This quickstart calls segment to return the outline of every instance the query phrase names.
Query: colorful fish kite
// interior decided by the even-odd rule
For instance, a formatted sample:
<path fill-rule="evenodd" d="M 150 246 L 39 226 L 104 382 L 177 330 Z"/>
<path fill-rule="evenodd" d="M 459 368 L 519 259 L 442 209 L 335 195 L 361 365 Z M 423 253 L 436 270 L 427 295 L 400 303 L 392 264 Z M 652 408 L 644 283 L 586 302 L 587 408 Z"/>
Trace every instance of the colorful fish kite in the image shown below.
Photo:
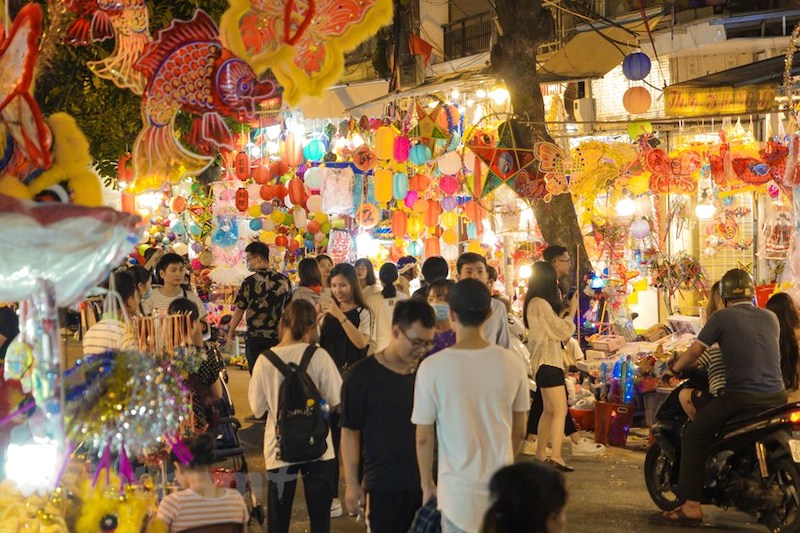
<path fill-rule="evenodd" d="M 344 53 L 353 49 L 392 21 L 393 0 L 230 0 L 230 7 L 221 18 L 222 43 L 238 56 L 245 59 L 259 75 L 271 68 L 278 80 L 284 87 L 284 96 L 289 104 L 295 104 L 305 95 L 319 96 L 327 88 L 339 79 L 344 66 Z"/>
<path fill-rule="evenodd" d="M 133 154 L 135 176 L 131 192 L 136 193 L 160 188 L 165 182 L 176 183 L 183 177 L 199 175 L 211 162 L 212 158 L 189 151 L 176 139 L 174 123 L 178 111 L 202 115 L 202 138 L 220 147 L 233 149 L 231 134 L 221 115 L 236 117 L 254 115 L 258 103 L 280 97 L 280 87 L 271 79 L 258 80 L 251 67 L 222 46 L 216 25 L 204 11 L 198 10 L 191 21 L 173 21 L 170 26 L 158 32 L 154 40 L 147 45 L 142 56 L 135 64 L 135 68 L 144 74 L 148 82 L 142 101 L 142 113 L 145 126 L 136 139 Z"/>

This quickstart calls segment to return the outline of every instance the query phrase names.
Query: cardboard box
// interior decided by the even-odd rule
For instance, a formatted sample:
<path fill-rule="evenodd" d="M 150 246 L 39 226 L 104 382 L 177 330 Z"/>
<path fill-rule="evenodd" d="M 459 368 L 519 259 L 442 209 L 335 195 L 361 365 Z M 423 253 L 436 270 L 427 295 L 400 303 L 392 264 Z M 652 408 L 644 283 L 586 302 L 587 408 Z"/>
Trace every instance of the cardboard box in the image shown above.
<path fill-rule="evenodd" d="M 605 335 L 596 337 L 591 343 L 593 349 L 610 352 L 614 352 L 625 346 L 626 342 L 624 337 L 617 335 Z"/>

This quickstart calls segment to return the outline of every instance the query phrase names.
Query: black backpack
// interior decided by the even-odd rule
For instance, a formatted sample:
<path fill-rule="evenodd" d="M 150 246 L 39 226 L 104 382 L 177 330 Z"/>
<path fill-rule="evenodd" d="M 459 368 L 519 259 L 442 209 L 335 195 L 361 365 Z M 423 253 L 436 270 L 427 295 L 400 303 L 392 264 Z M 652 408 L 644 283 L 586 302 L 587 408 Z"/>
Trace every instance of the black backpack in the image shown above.
<path fill-rule="evenodd" d="M 326 439 L 328 432 L 327 412 L 323 408 L 323 401 L 316 386 L 306 371 L 310 361 L 318 347 L 312 344 L 308 346 L 304 352 L 299 366 L 294 363 L 286 363 L 270 349 L 262 354 L 280 371 L 284 378 L 280 386 L 277 415 L 278 459 L 287 462 L 306 462 L 319 459 L 327 449 Z"/>

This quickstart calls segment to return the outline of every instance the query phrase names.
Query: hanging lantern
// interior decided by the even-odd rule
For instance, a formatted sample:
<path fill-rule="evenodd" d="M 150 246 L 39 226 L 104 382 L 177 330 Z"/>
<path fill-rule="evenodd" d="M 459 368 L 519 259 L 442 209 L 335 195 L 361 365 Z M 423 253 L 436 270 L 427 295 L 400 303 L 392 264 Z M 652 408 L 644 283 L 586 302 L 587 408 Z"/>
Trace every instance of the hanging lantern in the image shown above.
<path fill-rule="evenodd" d="M 380 126 L 377 130 L 374 136 L 374 144 L 376 157 L 381 160 L 387 160 L 392 159 L 395 139 L 397 135 L 397 130 L 392 126 Z"/>
<path fill-rule="evenodd" d="M 361 228 L 365 230 L 369 230 L 375 227 L 380 221 L 380 213 L 377 207 L 372 204 L 362 204 L 356 211 L 355 218 Z"/>
<path fill-rule="evenodd" d="M 302 161 L 303 154 L 302 153 L 302 148 L 294 133 L 290 132 L 285 135 L 284 148 L 285 152 L 283 158 L 287 165 L 294 167 L 298 166 Z"/>
<path fill-rule="evenodd" d="M 352 158 L 353 162 L 357 169 L 361 170 L 363 172 L 367 172 L 371 170 L 375 167 L 377 160 L 376 155 L 368 145 L 363 144 L 354 150 Z"/>
<path fill-rule="evenodd" d="M 263 224 L 260 218 L 255 218 L 251 220 L 250 219 L 249 225 L 250 229 L 254 231 L 258 231 L 262 229 L 263 225 Z"/>
<path fill-rule="evenodd" d="M 326 150 L 325 145 L 321 139 L 310 139 L 303 148 L 303 157 L 308 161 L 316 162 L 322 160 Z"/>
<path fill-rule="evenodd" d="M 125 153 L 118 161 L 118 180 L 123 183 L 131 183 L 134 178 L 134 171 L 133 166 L 132 157 L 130 153 Z"/>
<path fill-rule="evenodd" d="M 170 208 L 172 212 L 179 214 L 185 210 L 186 206 L 186 201 L 183 197 L 175 196 L 170 201 Z"/>
<path fill-rule="evenodd" d="M 396 238 L 402 238 L 406 234 L 408 222 L 408 218 L 405 212 L 397 210 L 392 213 L 391 222 L 392 232 Z"/>
<path fill-rule="evenodd" d="M 483 210 L 481 206 L 474 200 L 470 200 L 464 204 L 464 212 L 469 219 L 474 222 L 479 222 L 482 218 L 483 214 Z"/>
<path fill-rule="evenodd" d="M 417 173 L 410 179 L 409 184 L 411 189 L 418 192 L 424 192 L 430 185 L 430 180 L 425 174 Z"/>
<path fill-rule="evenodd" d="M 417 200 L 414 204 L 413 207 L 414 212 L 419 215 L 423 215 L 427 210 L 428 206 L 428 202 L 425 198 Z"/>
<path fill-rule="evenodd" d="M 642 114 L 647 112 L 651 105 L 651 96 L 649 92 L 646 88 L 638 86 L 628 88 L 623 96 L 623 107 L 631 114 Z"/>
<path fill-rule="evenodd" d="M 312 191 L 316 191 L 320 190 L 321 186 L 322 178 L 322 169 L 319 167 L 312 167 L 307 169 L 303 177 L 304 182 L 308 189 Z"/>
<path fill-rule="evenodd" d="M 282 211 L 278 210 L 275 210 L 271 215 L 271 219 L 276 225 L 280 225 L 284 222 L 286 218 L 286 214 Z"/>
<path fill-rule="evenodd" d="M 446 196 L 441 199 L 441 204 L 442 208 L 446 211 L 453 211 L 458 205 L 457 199 L 453 196 Z"/>
<path fill-rule="evenodd" d="M 649 122 L 639 121 L 630 123 L 627 128 L 627 132 L 629 136 L 632 141 L 637 141 L 641 135 L 647 134 L 651 134 L 653 130 L 652 124 Z"/>
<path fill-rule="evenodd" d="M 396 262 L 405 255 L 404 242 L 398 239 L 394 243 L 390 249 L 389 257 L 391 261 Z"/>
<path fill-rule="evenodd" d="M 644 52 L 635 52 L 626 56 L 623 61 L 622 66 L 623 73 L 626 78 L 633 81 L 637 81 L 642 80 L 647 77 L 651 69 L 651 60 Z"/>
<path fill-rule="evenodd" d="M 393 175 L 393 196 L 395 200 L 403 200 L 407 197 L 409 190 L 409 182 L 407 174 L 402 172 L 398 172 Z"/>
<path fill-rule="evenodd" d="M 397 136 L 394 140 L 393 154 L 394 160 L 401 163 L 407 161 L 409 156 L 410 146 L 410 139 L 406 136 Z"/>
<path fill-rule="evenodd" d="M 272 203 L 270 202 L 262 202 L 259 207 L 260 207 L 261 214 L 265 215 L 269 215 L 274 211 L 274 207 Z"/>
<path fill-rule="evenodd" d="M 244 212 L 248 209 L 249 199 L 249 194 L 247 188 L 241 187 L 236 191 L 235 198 L 235 206 L 240 212 Z"/>
<path fill-rule="evenodd" d="M 262 214 L 261 206 L 259 204 L 255 204 L 251 206 L 250 206 L 248 210 L 248 212 L 249 216 L 253 218 L 257 218 L 261 216 Z"/>
<path fill-rule="evenodd" d="M 288 240 L 286 236 L 284 235 L 278 235 L 275 239 L 275 244 L 279 247 L 284 248 L 288 246 Z"/>
<path fill-rule="evenodd" d="M 442 227 L 452 229 L 457 227 L 459 219 L 459 217 L 456 213 L 451 211 L 447 211 L 441 215 L 441 223 Z"/>
<path fill-rule="evenodd" d="M 321 195 L 312 195 L 307 199 L 306 205 L 308 212 L 316 214 L 316 213 L 320 212 L 321 208 Z"/>
<path fill-rule="evenodd" d="M 236 156 L 234 160 L 234 172 L 238 179 L 242 181 L 249 179 L 250 175 L 250 158 L 249 154 L 245 151 L 240 151 Z"/>
<path fill-rule="evenodd" d="M 456 177 L 447 175 L 449 176 L 442 176 L 439 181 L 439 189 L 443 192 L 448 195 L 452 195 L 457 192 L 460 186 L 459 180 Z"/>
<path fill-rule="evenodd" d="M 417 144 L 411 148 L 409 155 L 409 159 L 411 163 L 417 166 L 423 165 L 428 162 L 431 158 L 432 154 L 431 149 L 427 146 L 423 144 Z"/>
<path fill-rule="evenodd" d="M 439 223 L 439 217 L 441 213 L 441 207 L 438 202 L 432 200 L 428 200 L 426 209 L 423 220 L 426 226 L 432 228 L 436 227 Z"/>
<path fill-rule="evenodd" d="M 421 255 L 421 251 L 422 251 L 421 247 L 418 241 L 414 240 L 409 244 L 408 249 L 409 255 L 416 256 L 417 256 Z"/>
<path fill-rule="evenodd" d="M 306 210 L 301 207 L 295 207 L 293 211 L 293 215 L 294 221 L 296 227 L 301 230 L 305 228 L 307 224 L 307 215 Z"/>
<path fill-rule="evenodd" d="M 440 246 L 439 239 L 435 237 L 430 237 L 425 240 L 424 250 L 424 254 L 426 258 L 434 257 L 440 255 Z"/>
<path fill-rule="evenodd" d="M 442 234 L 442 239 L 445 243 L 449 245 L 455 245 L 458 239 L 456 232 L 451 229 L 446 229 Z"/>
<path fill-rule="evenodd" d="M 289 193 L 289 198 L 292 204 L 297 205 L 303 205 L 307 198 L 304 187 L 303 181 L 298 178 L 294 178 L 289 181 L 288 187 Z"/>
<path fill-rule="evenodd" d="M 651 231 L 649 223 L 643 218 L 634 221 L 630 227 L 630 234 L 634 239 L 638 239 L 640 240 L 645 238 L 649 235 Z"/>
<path fill-rule="evenodd" d="M 408 233 L 412 238 L 416 238 L 422 230 L 422 222 L 419 217 L 412 217 L 408 219 L 407 225 L 407 229 Z"/>
<path fill-rule="evenodd" d="M 475 223 L 473 222 L 469 222 L 466 227 L 466 231 L 468 239 L 472 240 L 477 238 L 477 228 Z"/>
<path fill-rule="evenodd" d="M 438 168 L 441 173 L 447 175 L 454 175 L 459 173 L 462 168 L 462 162 L 461 155 L 455 151 L 450 151 L 441 156 L 437 161 Z"/>
<path fill-rule="evenodd" d="M 271 177 L 271 175 L 268 167 L 262 164 L 255 167 L 252 174 L 254 180 L 257 184 L 262 185 L 268 181 Z"/>
<path fill-rule="evenodd" d="M 415 191 L 411 190 L 413 191 L 409 191 L 404 201 L 407 208 L 412 209 L 414 205 L 419 199 L 419 194 Z"/>
<path fill-rule="evenodd" d="M 385 206 L 393 198 L 393 175 L 391 171 L 384 168 L 380 168 L 375 171 L 374 176 L 374 197 L 381 205 Z"/>

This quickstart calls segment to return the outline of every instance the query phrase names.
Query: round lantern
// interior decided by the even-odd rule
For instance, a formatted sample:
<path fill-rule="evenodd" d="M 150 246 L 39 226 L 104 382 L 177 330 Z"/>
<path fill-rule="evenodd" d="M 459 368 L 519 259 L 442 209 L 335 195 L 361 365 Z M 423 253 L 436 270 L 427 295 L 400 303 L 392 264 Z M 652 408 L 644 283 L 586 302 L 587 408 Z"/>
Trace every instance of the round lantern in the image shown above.
<path fill-rule="evenodd" d="M 441 173 L 447 175 L 454 175 L 461 171 L 462 165 L 462 160 L 460 154 L 455 151 L 450 151 L 440 157 L 437 162 L 437 165 Z"/>
<path fill-rule="evenodd" d="M 434 257 L 440 255 L 440 246 L 439 239 L 435 237 L 430 237 L 425 240 L 424 249 L 424 254 L 426 258 Z"/>
<path fill-rule="evenodd" d="M 442 208 L 446 211 L 453 211 L 458 205 L 457 199 L 453 196 L 446 196 L 441 199 L 441 204 Z"/>
<path fill-rule="evenodd" d="M 406 206 L 410 209 L 412 209 L 414 205 L 417 201 L 419 199 L 419 195 L 416 191 L 412 190 L 413 191 L 409 191 L 404 201 Z"/>
<path fill-rule="evenodd" d="M 427 207 L 425 212 L 423 216 L 423 220 L 426 226 L 432 228 L 436 227 L 439 223 L 439 217 L 441 213 L 441 207 L 439 203 L 430 199 L 427 203 Z"/>
<path fill-rule="evenodd" d="M 180 214 L 185 210 L 186 206 L 186 201 L 183 197 L 177 196 L 171 199 L 170 203 L 170 207 L 172 212 Z"/>
<path fill-rule="evenodd" d="M 250 178 L 250 158 L 249 154 L 245 151 L 240 151 L 236 156 L 234 160 L 234 173 L 238 179 L 244 181 Z"/>
<path fill-rule="evenodd" d="M 260 207 L 261 214 L 266 215 L 270 215 L 273 211 L 274 209 L 274 205 L 270 202 L 262 202 L 259 207 Z"/>
<path fill-rule="evenodd" d="M 312 191 L 316 191 L 320 190 L 321 186 L 322 176 L 322 169 L 319 167 L 312 167 L 307 169 L 303 177 L 304 182 L 307 187 Z"/>
<path fill-rule="evenodd" d="M 260 231 L 263 225 L 262 222 L 260 218 L 255 218 L 251 220 L 250 219 L 249 225 L 250 229 L 254 231 Z"/>
<path fill-rule="evenodd" d="M 432 154 L 431 149 L 427 146 L 423 144 L 417 144 L 411 148 L 409 155 L 409 159 L 411 163 L 418 166 L 423 165 L 428 162 L 431 158 Z"/>
<path fill-rule="evenodd" d="M 430 179 L 425 175 L 420 173 L 416 173 L 410 180 L 409 184 L 411 188 L 415 191 L 420 192 L 424 192 L 430 185 Z"/>
<path fill-rule="evenodd" d="M 303 156 L 306 160 L 311 161 L 320 161 L 323 157 L 325 153 L 325 145 L 321 139 L 312 139 L 307 142 L 303 148 Z"/>
<path fill-rule="evenodd" d="M 295 207 L 293 211 L 293 215 L 295 226 L 299 229 L 304 229 L 307 224 L 307 215 L 305 210 L 301 207 Z"/>
<path fill-rule="evenodd" d="M 422 221 L 417 217 L 412 217 L 408 219 L 407 225 L 407 229 L 408 233 L 412 238 L 416 238 L 419 234 L 422 229 Z"/>
<path fill-rule="evenodd" d="M 259 234 L 259 240 L 266 244 L 274 244 L 276 238 L 276 234 L 271 231 L 261 231 Z"/>
<path fill-rule="evenodd" d="M 439 187 L 445 194 L 450 195 L 454 194 L 459 188 L 460 184 L 456 177 L 447 175 L 448 176 L 442 176 L 439 181 Z"/>
<path fill-rule="evenodd" d="M 353 162 L 357 169 L 361 170 L 363 172 L 367 172 L 371 170 L 375 167 L 377 160 L 376 155 L 368 145 L 363 144 L 354 150 L 352 158 Z"/>
<path fill-rule="evenodd" d="M 275 188 L 275 195 L 278 199 L 282 199 L 286 197 L 288 194 L 288 188 L 280 182 Z"/>
<path fill-rule="evenodd" d="M 272 177 L 279 177 L 285 174 L 289 171 L 289 163 L 281 160 L 277 160 L 270 163 L 269 169 Z"/>
<path fill-rule="evenodd" d="M 469 222 L 466 227 L 466 231 L 468 239 L 472 240 L 477 238 L 477 227 L 474 222 Z"/>
<path fill-rule="evenodd" d="M 446 244 L 450 245 L 454 245 L 458 240 L 457 235 L 455 231 L 451 229 L 446 229 L 442 234 L 442 239 Z"/>
<path fill-rule="evenodd" d="M 409 156 L 410 146 L 410 139 L 406 136 L 397 136 L 394 140 L 393 154 L 394 160 L 401 163 L 407 161 Z"/>
<path fill-rule="evenodd" d="M 405 212 L 398 210 L 393 212 L 391 219 L 391 226 L 394 236 L 398 238 L 402 238 L 406 234 L 407 228 L 408 218 Z"/>
<path fill-rule="evenodd" d="M 409 190 L 409 185 L 408 178 L 407 174 L 402 172 L 398 172 L 393 175 L 393 196 L 395 200 L 401 200 L 405 199 L 408 194 Z"/>
<path fill-rule="evenodd" d="M 374 176 L 374 197 L 380 204 L 385 205 L 392 199 L 393 194 L 393 175 L 391 171 L 384 168 L 380 168 L 375 171 Z"/>
<path fill-rule="evenodd" d="M 642 52 L 635 52 L 626 56 L 623 61 L 622 66 L 623 73 L 627 79 L 635 81 L 643 80 L 650 73 L 651 67 L 651 61 L 649 57 Z"/>
<path fill-rule="evenodd" d="M 250 206 L 248 210 L 248 213 L 250 217 L 257 218 L 261 216 L 262 214 L 261 205 L 259 204 L 255 204 L 251 206 Z"/>
<path fill-rule="evenodd" d="M 262 185 L 267 182 L 270 178 L 271 174 L 268 167 L 264 165 L 259 165 L 254 168 L 252 173 L 254 181 L 258 184 Z"/>
<path fill-rule="evenodd" d="M 454 245 L 446 245 L 442 247 L 441 254 L 447 261 L 454 261 L 458 259 L 459 253 L 458 247 Z"/>
<path fill-rule="evenodd" d="M 394 150 L 394 144 L 397 134 L 397 130 L 392 126 L 380 126 L 377 130 L 374 136 L 374 144 L 376 157 L 381 160 L 388 160 L 392 158 Z"/>
<path fill-rule="evenodd" d="M 356 210 L 355 217 L 357 222 L 362 229 L 367 230 L 374 228 L 380 221 L 380 213 L 377 207 L 372 204 L 363 204 Z M 320 226 L 324 233 L 330 231 L 330 222 L 326 222 Z M 328 227 L 325 228 L 326 223 Z"/>
<path fill-rule="evenodd" d="M 308 198 L 306 205 L 309 212 L 314 213 L 318 213 L 321 209 L 321 197 L 318 195 L 313 195 Z"/>
<path fill-rule="evenodd" d="M 292 204 L 297 205 L 301 205 L 305 203 L 307 197 L 305 192 L 304 185 L 302 180 L 298 178 L 294 178 L 289 181 L 288 187 L 289 191 L 289 197 Z"/>
<path fill-rule="evenodd" d="M 458 223 L 459 218 L 457 214 L 451 211 L 446 211 L 448 212 L 443 213 L 441 217 L 441 223 L 442 227 L 451 229 L 456 227 Z"/>
<path fill-rule="evenodd" d="M 417 214 L 422 215 L 427 211 L 428 207 L 428 200 L 424 199 L 419 199 L 413 204 L 413 209 Z"/>
<path fill-rule="evenodd" d="M 184 243 L 180 242 L 173 244 L 173 252 L 179 255 L 184 256 L 188 254 L 188 246 Z"/>
<path fill-rule="evenodd" d="M 631 236 L 635 239 L 644 239 L 649 235 L 651 231 L 649 223 L 644 219 L 638 219 L 633 222 L 630 227 L 630 232 Z"/>
<path fill-rule="evenodd" d="M 290 132 L 286 134 L 284 144 L 284 159 L 287 164 L 293 167 L 298 166 L 302 161 L 302 148 L 295 135 L 296 134 Z"/>
<path fill-rule="evenodd" d="M 275 196 L 275 186 L 271 184 L 265 184 L 260 187 L 259 193 L 262 199 L 267 201 L 271 201 Z"/>
<path fill-rule="evenodd" d="M 271 218 L 273 222 L 277 225 L 279 225 L 283 223 L 286 217 L 286 215 L 283 211 L 277 210 L 271 214 Z"/>
<path fill-rule="evenodd" d="M 471 200 L 464 204 L 464 212 L 469 219 L 474 222 L 479 222 L 482 218 L 483 214 L 482 211 L 482 207 L 478 203 L 473 200 Z"/>
<path fill-rule="evenodd" d="M 248 208 L 249 198 L 249 194 L 246 188 L 242 187 L 236 191 L 235 198 L 235 207 L 241 212 L 245 212 Z"/>
<path fill-rule="evenodd" d="M 650 93 L 646 88 L 638 86 L 628 88 L 623 96 L 623 106 L 630 114 L 642 114 L 648 111 L 652 102 Z"/>
<path fill-rule="evenodd" d="M 284 235 L 278 235 L 275 240 L 275 244 L 280 247 L 284 248 L 289 245 L 288 244 L 288 240 L 286 236 Z"/>
<path fill-rule="evenodd" d="M 481 255 L 485 255 L 483 249 L 479 240 L 472 240 L 467 243 L 466 250 L 467 252 L 480 254 Z"/>
<path fill-rule="evenodd" d="M 309 220 L 307 224 L 306 228 L 309 233 L 314 234 L 318 233 L 320 231 L 321 225 L 320 223 L 314 220 Z"/>
<path fill-rule="evenodd" d="M 653 132 L 653 128 L 651 122 L 645 122 L 641 121 L 639 122 L 633 122 L 629 124 L 627 128 L 627 132 L 629 136 L 632 141 L 636 141 L 640 136 L 645 134 L 649 134 Z"/>

